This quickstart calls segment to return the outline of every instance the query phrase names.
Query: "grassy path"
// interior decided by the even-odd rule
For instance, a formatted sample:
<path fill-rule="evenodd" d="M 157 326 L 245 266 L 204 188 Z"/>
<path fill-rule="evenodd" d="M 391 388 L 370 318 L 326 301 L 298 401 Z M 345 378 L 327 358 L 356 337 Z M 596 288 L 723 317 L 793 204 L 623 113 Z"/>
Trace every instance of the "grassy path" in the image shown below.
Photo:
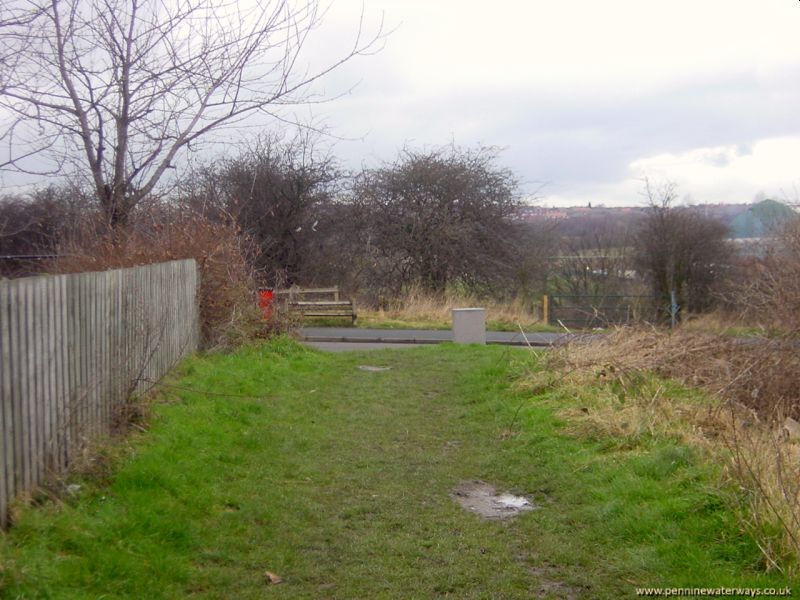
<path fill-rule="evenodd" d="M 64 501 L 23 511 L 18 525 L 0 542 L 0 596 L 11 598 L 434 598 L 632 598 L 636 586 L 786 585 L 778 576 L 758 575 L 758 548 L 738 531 L 709 472 L 685 449 L 657 442 L 633 452 L 610 451 L 602 440 L 585 441 L 566 436 L 546 401 L 526 398 L 510 389 L 515 360 L 531 360 L 520 350 L 443 346 L 359 354 L 322 354 L 283 340 L 230 355 L 191 359 L 178 385 L 232 397 L 173 390 L 157 409 L 149 431 L 119 449 L 108 476 L 83 479 L 78 493 Z M 508 522 L 487 522 L 465 512 L 448 496 L 455 485 L 466 479 L 483 479 L 500 488 L 527 494 L 542 508 Z M 285 578 L 279 586 L 265 583 L 266 570 Z M 359 370 L 363 364 L 392 367 L 379 373 Z"/>

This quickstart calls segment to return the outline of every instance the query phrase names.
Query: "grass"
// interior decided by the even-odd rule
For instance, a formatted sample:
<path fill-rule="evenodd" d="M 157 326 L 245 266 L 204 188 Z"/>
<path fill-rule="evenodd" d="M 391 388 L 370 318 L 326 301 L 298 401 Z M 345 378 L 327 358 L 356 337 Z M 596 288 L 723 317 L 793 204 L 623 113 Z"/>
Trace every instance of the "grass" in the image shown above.
<path fill-rule="evenodd" d="M 71 482 L 82 486 L 77 494 L 19 511 L 18 523 L 0 542 L 3 598 L 429 598 L 634 597 L 635 586 L 785 586 L 779 574 L 761 572 L 759 549 L 738 527 L 728 505 L 732 491 L 719 487 L 718 474 L 693 451 L 677 443 L 643 438 L 635 448 L 620 448 L 604 437 L 580 438 L 570 433 L 554 408 L 554 391 L 535 396 L 513 385 L 532 359 L 525 351 L 499 347 L 440 346 L 367 353 L 323 354 L 282 339 L 231 354 L 196 357 L 184 363 L 181 376 L 156 403 L 148 431 L 115 446 L 111 471 Z M 480 478 L 504 490 L 527 494 L 540 508 L 509 522 L 484 521 L 464 511 L 447 495 L 459 481 Z M 280 574 L 285 583 L 268 587 L 265 571 Z M 391 367 L 382 373 L 357 369 L 363 363 Z"/>
<path fill-rule="evenodd" d="M 445 316 L 437 318 L 433 317 L 418 317 L 411 314 L 405 314 L 401 311 L 386 312 L 382 311 L 361 311 L 356 322 L 356 327 L 367 328 L 390 329 L 422 329 L 449 330 L 453 326 L 449 312 Z M 525 320 L 515 321 L 505 318 L 492 318 L 491 308 L 487 311 L 488 315 L 486 326 L 488 331 L 520 332 L 520 327 L 527 332 L 564 332 L 561 329 L 529 318 Z"/>
<path fill-rule="evenodd" d="M 721 468 L 725 481 L 738 490 L 740 525 L 756 539 L 767 563 L 790 574 L 800 574 L 800 437 L 783 428 L 792 423 L 786 417 L 800 418 L 800 409 L 796 403 L 800 365 L 796 341 L 777 338 L 742 343 L 731 337 L 683 327 L 669 332 L 652 329 L 621 329 L 611 333 L 600 342 L 589 345 L 574 344 L 549 351 L 540 368 L 527 375 L 524 385 L 533 390 L 549 390 L 568 400 L 558 406 L 575 429 L 589 435 L 602 435 L 620 445 L 635 446 L 648 437 L 677 440 L 696 449 Z"/>

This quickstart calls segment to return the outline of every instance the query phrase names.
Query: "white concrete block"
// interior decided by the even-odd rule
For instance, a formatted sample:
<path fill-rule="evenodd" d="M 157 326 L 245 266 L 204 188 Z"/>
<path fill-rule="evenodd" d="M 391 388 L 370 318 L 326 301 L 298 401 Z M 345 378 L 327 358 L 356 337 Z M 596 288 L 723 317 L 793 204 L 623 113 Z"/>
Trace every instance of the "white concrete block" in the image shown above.
<path fill-rule="evenodd" d="M 476 343 L 479 344 L 486 344 L 485 308 L 457 308 L 452 310 L 452 326 L 455 343 L 466 344 Z"/>

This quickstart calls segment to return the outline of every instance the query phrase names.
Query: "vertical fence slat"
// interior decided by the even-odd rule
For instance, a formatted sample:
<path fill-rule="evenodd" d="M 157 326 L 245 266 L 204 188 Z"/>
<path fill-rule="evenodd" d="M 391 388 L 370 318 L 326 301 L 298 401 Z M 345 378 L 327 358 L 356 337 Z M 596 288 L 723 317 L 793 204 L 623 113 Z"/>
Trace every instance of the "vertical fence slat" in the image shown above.
<path fill-rule="evenodd" d="M 23 432 L 24 416 L 22 410 L 22 399 L 24 395 L 23 382 L 24 374 L 22 366 L 23 361 L 20 331 L 23 319 L 24 301 L 21 295 L 22 291 L 22 286 L 20 282 L 12 282 L 8 284 L 9 299 L 11 303 L 9 317 L 11 360 L 11 375 L 12 379 L 11 392 L 12 422 L 12 437 L 14 449 L 13 477 L 15 490 L 25 489 L 24 474 L 25 452 L 23 438 Z"/>
<path fill-rule="evenodd" d="M 15 430 L 16 442 L 19 447 L 18 457 L 19 463 L 16 467 L 18 479 L 17 486 L 18 490 L 27 490 L 30 485 L 30 473 L 27 465 L 30 458 L 30 452 L 28 434 L 28 407 L 27 402 L 28 394 L 27 343 L 25 324 L 26 320 L 25 310 L 26 304 L 25 294 L 26 290 L 25 281 L 18 283 L 15 290 L 19 308 L 15 321 L 15 339 L 12 339 L 12 346 L 17 354 L 16 367 L 18 382 L 15 401 L 18 414 L 15 415 Z"/>
<path fill-rule="evenodd" d="M 43 281 L 40 277 L 33 281 L 33 320 L 30 325 L 34 335 L 34 375 L 36 383 L 35 412 L 33 427 L 36 435 L 36 469 L 34 477 L 34 485 L 39 481 L 43 480 L 45 473 L 44 469 L 45 447 L 44 443 L 46 423 L 46 392 L 47 383 L 44 352 L 45 348 L 44 340 L 46 319 L 43 298 Z"/>
<path fill-rule="evenodd" d="M 54 332 L 54 295 L 53 278 L 48 276 L 42 282 L 41 300 L 43 304 L 42 315 L 44 319 L 42 342 L 44 382 L 43 399 L 45 420 L 44 427 L 43 461 L 42 462 L 45 474 L 50 473 L 55 467 L 53 459 L 53 435 L 55 395 L 53 389 L 55 383 L 54 358 L 55 337 Z"/>
<path fill-rule="evenodd" d="M 38 281 L 32 278 L 27 284 L 26 295 L 27 299 L 26 310 L 26 334 L 28 342 L 27 351 L 27 364 L 30 377 L 29 382 L 29 433 L 31 453 L 31 480 L 33 485 L 39 480 L 41 455 L 40 443 L 41 409 L 41 358 L 39 344 L 39 332 L 40 319 L 38 313 L 40 305 L 38 298 Z"/>
<path fill-rule="evenodd" d="M 101 357 L 101 338 L 102 334 L 100 325 L 101 311 L 101 299 L 103 294 L 101 273 L 92 273 L 91 278 L 91 333 L 90 338 L 92 342 L 91 346 L 92 350 L 93 396 L 92 415 L 91 413 L 92 425 L 89 430 L 91 437 L 95 437 L 101 432 L 100 425 L 100 409 L 103 377 Z"/>
<path fill-rule="evenodd" d="M 36 450 L 34 483 L 43 480 L 45 473 L 44 465 L 45 461 L 45 440 L 47 421 L 46 401 L 47 373 L 45 358 L 45 330 L 46 314 L 44 296 L 45 279 L 37 278 L 32 281 L 33 285 L 33 319 L 29 325 L 34 336 L 34 359 L 33 363 L 35 384 L 35 410 L 33 424 L 33 430 L 36 436 L 35 446 Z"/>
<path fill-rule="evenodd" d="M 47 371 L 46 408 L 47 420 L 45 430 L 45 468 L 48 472 L 56 470 L 57 465 L 55 449 L 56 415 L 57 396 L 56 387 L 57 376 L 56 361 L 56 333 L 55 316 L 56 308 L 55 303 L 57 298 L 56 293 L 55 280 L 52 276 L 45 279 L 44 297 L 47 319 L 47 326 L 45 340 L 46 351 L 45 366 Z"/>
<path fill-rule="evenodd" d="M 24 476 L 26 490 L 31 488 L 35 484 L 36 470 L 36 439 L 35 435 L 36 403 L 36 382 L 34 344 L 32 328 L 34 299 L 33 298 L 34 280 L 23 281 L 22 294 L 24 299 L 23 312 L 23 320 L 20 324 L 22 329 L 20 338 L 24 340 L 24 347 L 21 364 L 24 371 L 24 378 L 23 383 L 24 395 L 21 399 L 23 408 L 23 442 L 26 456 Z"/>
<path fill-rule="evenodd" d="M 57 362 L 59 367 L 57 416 L 56 420 L 57 432 L 57 470 L 63 470 L 67 464 L 68 435 L 66 428 L 66 419 L 69 394 L 69 351 L 67 327 L 68 316 L 67 276 L 57 276 L 57 303 L 58 325 L 56 333 L 58 337 L 57 344 Z"/>
<path fill-rule="evenodd" d="M 109 318 L 109 301 L 110 287 L 109 283 L 110 279 L 108 271 L 101 274 L 103 285 L 102 308 L 101 351 L 101 360 L 103 367 L 103 387 L 101 397 L 101 431 L 105 432 L 109 432 L 109 421 L 107 412 L 111 386 L 110 385 L 110 377 L 108 357 L 109 351 L 108 344 L 110 323 Z"/>
<path fill-rule="evenodd" d="M 87 290 L 85 273 L 77 275 L 76 331 L 77 335 L 75 348 L 78 365 L 77 372 L 78 383 L 76 389 L 76 396 L 74 424 L 73 429 L 76 448 L 81 444 L 86 421 L 86 406 L 88 398 L 87 373 L 87 358 L 86 354 L 87 338 L 86 324 L 87 302 Z"/>
<path fill-rule="evenodd" d="M 100 384 L 102 377 L 100 370 L 98 345 L 99 347 L 98 308 L 101 291 L 99 287 L 99 278 L 97 273 L 89 274 L 90 282 L 89 305 L 89 319 L 90 359 L 89 359 L 91 378 L 92 400 L 90 405 L 88 433 L 90 437 L 95 437 L 98 433 L 98 412 L 100 389 Z"/>
<path fill-rule="evenodd" d="M 11 305 L 8 286 L 0 286 L 0 391 L 2 418 L 0 449 L 2 453 L 0 485 L 0 527 L 7 526 L 8 504 L 14 493 L 13 470 L 13 413 L 11 403 L 11 388 L 12 384 L 10 324 L 11 314 Z"/>
<path fill-rule="evenodd" d="M 77 420 L 79 416 L 78 408 L 79 400 L 79 391 L 81 378 L 80 371 L 80 340 L 79 317 L 80 295 L 80 277 L 71 275 L 67 280 L 68 294 L 68 337 L 70 346 L 68 363 L 69 377 L 68 401 L 65 413 L 65 427 L 68 439 L 67 456 L 67 461 L 78 443 L 77 432 Z"/>

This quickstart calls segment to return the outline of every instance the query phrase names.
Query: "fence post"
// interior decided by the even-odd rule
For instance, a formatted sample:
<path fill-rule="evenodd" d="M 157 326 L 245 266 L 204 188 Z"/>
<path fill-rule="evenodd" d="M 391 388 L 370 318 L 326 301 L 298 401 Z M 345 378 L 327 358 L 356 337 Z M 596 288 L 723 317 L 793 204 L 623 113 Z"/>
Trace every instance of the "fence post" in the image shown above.
<path fill-rule="evenodd" d="M 542 298 L 542 319 L 545 324 L 549 324 L 549 298 L 547 294 L 544 294 Z"/>

